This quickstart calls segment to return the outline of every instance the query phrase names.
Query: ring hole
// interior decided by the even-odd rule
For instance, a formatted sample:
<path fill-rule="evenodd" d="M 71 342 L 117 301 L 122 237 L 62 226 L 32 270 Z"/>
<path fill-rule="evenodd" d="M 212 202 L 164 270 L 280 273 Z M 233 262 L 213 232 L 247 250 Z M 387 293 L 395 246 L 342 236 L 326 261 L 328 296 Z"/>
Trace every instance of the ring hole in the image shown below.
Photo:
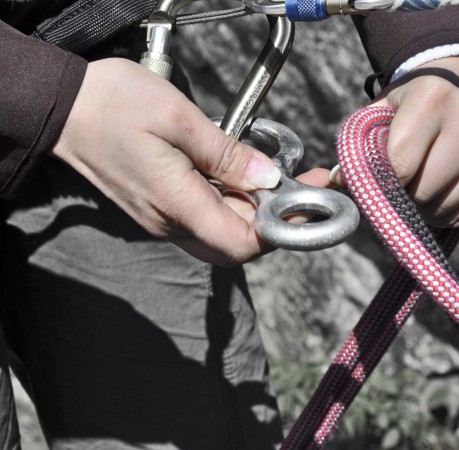
<path fill-rule="evenodd" d="M 329 219 L 333 215 L 332 211 L 326 209 L 322 206 L 314 208 L 314 205 L 295 205 L 282 211 L 280 215 L 280 219 L 288 223 L 301 225 L 306 223 L 310 224 L 323 222 Z"/>

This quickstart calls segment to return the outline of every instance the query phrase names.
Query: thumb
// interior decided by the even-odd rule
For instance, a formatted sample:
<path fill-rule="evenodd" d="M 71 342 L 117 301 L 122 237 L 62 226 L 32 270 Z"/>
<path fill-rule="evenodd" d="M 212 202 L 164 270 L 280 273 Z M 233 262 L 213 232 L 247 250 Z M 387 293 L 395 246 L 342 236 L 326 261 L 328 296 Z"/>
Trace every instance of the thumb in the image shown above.
<path fill-rule="evenodd" d="M 231 187 L 246 191 L 262 188 L 273 188 L 278 184 L 281 173 L 270 158 L 261 152 L 228 136 L 210 120 L 192 103 L 188 101 L 183 101 L 180 108 L 174 108 L 175 120 L 168 122 L 174 124 L 175 129 L 170 132 L 166 140 L 178 148 L 190 158 L 198 169 L 206 174 Z"/>

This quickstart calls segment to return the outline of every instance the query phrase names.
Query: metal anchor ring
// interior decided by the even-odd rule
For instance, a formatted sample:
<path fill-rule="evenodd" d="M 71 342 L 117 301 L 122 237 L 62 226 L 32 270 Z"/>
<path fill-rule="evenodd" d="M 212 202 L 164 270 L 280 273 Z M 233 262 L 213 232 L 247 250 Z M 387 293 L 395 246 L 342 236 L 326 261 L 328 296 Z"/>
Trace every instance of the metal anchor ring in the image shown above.
<path fill-rule="evenodd" d="M 318 188 L 301 183 L 292 177 L 292 173 L 303 156 L 303 146 L 298 136 L 289 128 L 279 123 L 267 119 L 257 118 L 252 123 L 247 132 L 247 138 L 256 143 L 264 143 L 277 150 L 277 154 L 272 159 L 282 173 L 279 185 L 272 189 L 261 189 L 242 195 L 251 201 L 256 207 L 254 226 L 257 232 L 263 240 L 276 247 L 293 250 L 309 251 L 326 248 L 339 244 L 355 231 L 359 223 L 359 212 L 352 200 L 343 194 L 330 189 Z M 300 224 L 287 222 L 284 218 L 293 214 L 310 214 L 317 215 L 324 220 Z M 241 193 L 225 186 L 216 185 L 223 194 L 241 195 Z M 216 124 L 220 124 L 220 119 L 213 119 Z"/>

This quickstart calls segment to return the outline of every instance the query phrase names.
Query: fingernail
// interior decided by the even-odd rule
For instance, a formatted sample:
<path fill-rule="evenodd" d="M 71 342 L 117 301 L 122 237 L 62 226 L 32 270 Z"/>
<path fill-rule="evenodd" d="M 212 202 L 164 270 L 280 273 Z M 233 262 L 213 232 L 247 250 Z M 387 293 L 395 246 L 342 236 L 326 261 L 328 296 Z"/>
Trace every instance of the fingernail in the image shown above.
<path fill-rule="evenodd" d="M 330 171 L 329 176 L 329 181 L 335 184 L 337 184 L 337 177 L 340 171 L 340 165 L 338 164 Z"/>
<path fill-rule="evenodd" d="M 281 173 L 279 169 L 271 162 L 257 157 L 253 157 L 247 167 L 246 172 L 246 181 L 250 184 L 255 188 L 261 188 L 268 189 L 276 187 L 281 177 Z"/>

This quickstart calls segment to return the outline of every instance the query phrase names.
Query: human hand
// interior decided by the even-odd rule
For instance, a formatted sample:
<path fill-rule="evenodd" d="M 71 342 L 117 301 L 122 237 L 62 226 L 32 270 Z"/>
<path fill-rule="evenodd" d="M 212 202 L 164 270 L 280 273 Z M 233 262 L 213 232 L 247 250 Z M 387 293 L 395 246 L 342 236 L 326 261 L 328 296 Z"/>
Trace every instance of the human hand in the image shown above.
<path fill-rule="evenodd" d="M 137 64 L 122 59 L 106 59 L 89 64 L 85 79 L 63 130 L 53 150 L 54 155 L 65 161 L 84 176 L 152 235 L 171 241 L 199 259 L 225 266 L 244 262 L 272 249 L 257 236 L 253 226 L 254 209 L 245 200 L 223 196 L 209 183 L 203 173 L 237 190 L 248 191 L 258 188 L 270 188 L 276 185 L 280 175 L 270 159 L 262 153 L 229 137 L 204 116 L 202 112 L 173 86 Z M 328 173 L 322 169 L 298 177 L 302 181 L 321 186 L 326 186 Z"/>
<path fill-rule="evenodd" d="M 457 120 L 459 116 L 459 89 L 448 81 L 436 76 L 421 76 L 406 83 L 377 98 L 373 106 L 387 106 L 397 110 L 390 127 L 387 148 L 388 155 L 395 172 L 400 181 L 416 204 L 428 223 L 438 227 L 459 228 L 459 129 Z M 426 64 L 421 67 L 441 67 L 459 74 L 459 58 L 453 57 L 437 60 Z"/>

